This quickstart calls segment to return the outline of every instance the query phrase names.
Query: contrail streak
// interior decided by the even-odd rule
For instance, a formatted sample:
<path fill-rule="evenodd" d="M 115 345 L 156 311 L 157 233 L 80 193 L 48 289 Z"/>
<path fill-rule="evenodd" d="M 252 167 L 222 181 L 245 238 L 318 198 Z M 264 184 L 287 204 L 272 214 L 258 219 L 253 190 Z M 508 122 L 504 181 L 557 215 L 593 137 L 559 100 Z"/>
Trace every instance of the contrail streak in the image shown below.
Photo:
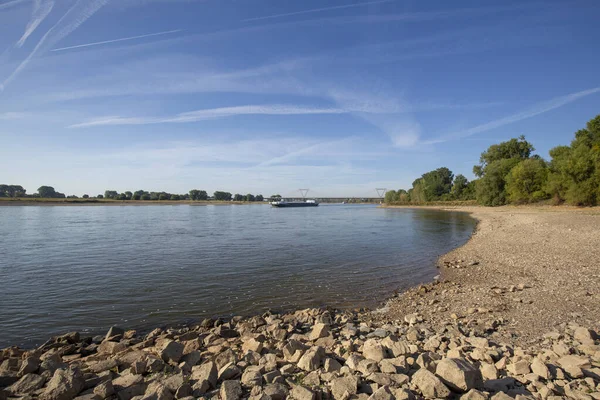
<path fill-rule="evenodd" d="M 169 34 L 177 33 L 183 31 L 180 29 L 168 31 L 161 32 L 148 34 L 135 36 L 116 39 L 97 42 L 90 43 L 71 46 L 53 49 L 53 52 L 86 47 L 101 45 L 106 44 L 119 42 L 132 40 L 150 37 Z"/>
<path fill-rule="evenodd" d="M 5 87 L 15 79 L 20 73 L 34 58 L 59 42 L 75 30 L 102 7 L 107 4 L 109 0 L 78 0 L 63 16 L 55 25 L 51 27 L 39 41 L 35 47 L 31 52 L 8 77 L 0 85 L 0 92 L 4 91 Z"/>
<path fill-rule="evenodd" d="M 363 6 L 375 4 L 386 3 L 396 1 L 394 0 L 377 0 L 361 3 L 356 3 L 344 5 L 327 7 L 313 9 L 294 12 L 278 14 L 273 15 L 250 18 L 241 20 L 242 22 L 255 21 L 260 20 L 271 19 L 289 16 L 314 13 L 333 10 L 350 8 Z"/>
<path fill-rule="evenodd" d="M 34 6 L 31 20 L 27 25 L 24 33 L 20 39 L 16 44 L 17 47 L 22 47 L 28 38 L 37 28 L 49 14 L 53 8 L 54 4 L 53 0 L 46 1 L 42 0 L 34 0 Z"/>
<path fill-rule="evenodd" d="M 558 97 L 539 103 L 524 111 L 486 123 L 476 126 L 459 133 L 444 136 L 424 142 L 426 144 L 431 144 L 442 143 L 453 139 L 457 139 L 466 137 L 500 127 L 545 113 L 571 103 L 580 99 L 600 92 L 600 87 L 597 87 L 585 90 Z"/>
<path fill-rule="evenodd" d="M 12 7 L 13 6 L 15 6 L 21 3 L 24 3 L 32 0 L 14 0 L 12 1 L 8 1 L 10 2 L 0 4 L 0 10 Z"/>

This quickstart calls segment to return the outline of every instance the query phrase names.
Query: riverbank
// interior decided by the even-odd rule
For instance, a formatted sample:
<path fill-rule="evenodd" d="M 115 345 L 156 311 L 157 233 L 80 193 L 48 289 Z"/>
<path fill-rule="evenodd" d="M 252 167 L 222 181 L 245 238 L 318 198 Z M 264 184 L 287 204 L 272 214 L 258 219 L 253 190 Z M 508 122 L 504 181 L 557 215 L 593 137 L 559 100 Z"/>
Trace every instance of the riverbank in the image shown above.
<path fill-rule="evenodd" d="M 121 400 L 191 398 L 282 400 L 286 397 L 299 400 L 381 400 L 425 398 L 503 399 L 508 398 L 557 398 L 600 399 L 600 343 L 598 339 L 600 258 L 598 240 L 599 213 L 596 209 L 576 210 L 553 208 L 493 208 L 452 208 L 471 213 L 480 222 L 469 243 L 440 258 L 441 282 L 416 287 L 390 300 L 385 308 L 376 312 L 359 312 L 309 309 L 283 314 L 270 313 L 246 319 L 210 320 L 180 329 L 157 329 L 147 335 L 113 328 L 104 336 L 83 338 L 77 332 L 59 336 L 32 351 L 10 348 L 0 352 L 0 398 L 29 396 L 52 400 L 117 398 Z"/>
<path fill-rule="evenodd" d="M 463 246 L 439 258 L 440 278 L 438 283 L 412 289 L 389 301 L 382 318 L 399 319 L 409 310 L 420 313 L 435 326 L 441 326 L 452 319 L 469 324 L 482 320 L 502 319 L 509 321 L 501 331 L 504 339 L 520 345 L 530 345 L 543 340 L 542 335 L 556 326 L 572 321 L 598 330 L 600 326 L 600 208 L 546 207 L 455 207 L 438 209 L 468 212 L 479 221 L 472 238 Z"/>

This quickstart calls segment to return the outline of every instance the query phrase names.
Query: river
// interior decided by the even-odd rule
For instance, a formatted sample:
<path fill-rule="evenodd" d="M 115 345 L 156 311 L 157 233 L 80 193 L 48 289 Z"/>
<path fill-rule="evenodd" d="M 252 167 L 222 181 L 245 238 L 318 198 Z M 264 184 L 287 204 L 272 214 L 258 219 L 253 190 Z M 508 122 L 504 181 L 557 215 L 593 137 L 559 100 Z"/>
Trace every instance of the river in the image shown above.
<path fill-rule="evenodd" d="M 277 209 L 261 205 L 195 206 L 28 206 L 0 207 L 0 347 L 11 345 L 30 346 L 42 343 L 52 335 L 76 330 L 88 334 L 103 333 L 112 325 L 141 330 L 199 320 L 207 316 L 248 315 L 271 310 L 285 310 L 325 305 L 343 308 L 376 307 L 396 290 L 433 279 L 437 273 L 435 258 L 468 241 L 476 222 L 464 213 L 417 209 L 385 209 L 367 205 L 340 205 L 305 208 Z"/>

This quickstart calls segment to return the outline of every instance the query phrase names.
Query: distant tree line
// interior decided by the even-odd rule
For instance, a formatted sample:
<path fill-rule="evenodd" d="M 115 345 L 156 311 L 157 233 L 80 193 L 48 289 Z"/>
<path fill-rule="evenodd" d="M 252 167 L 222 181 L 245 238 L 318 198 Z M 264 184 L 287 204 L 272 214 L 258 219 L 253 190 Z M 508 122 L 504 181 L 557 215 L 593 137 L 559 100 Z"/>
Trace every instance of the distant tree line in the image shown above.
<path fill-rule="evenodd" d="M 534 153 L 534 146 L 522 136 L 491 146 L 481 154 L 479 164 L 473 167 L 473 173 L 478 178 L 470 182 L 462 175 L 453 176 L 452 171 L 444 167 L 426 173 L 414 181 L 411 189 L 385 192 L 385 203 L 416 204 L 439 201 L 466 200 L 475 200 L 480 204 L 488 206 L 498 206 L 506 204 L 523 204 L 549 200 L 554 204 L 566 204 L 580 206 L 594 206 L 600 204 L 600 114 L 586 124 L 586 128 L 578 130 L 569 146 L 559 146 L 549 150 L 550 162 Z"/>
<path fill-rule="evenodd" d="M 185 194 L 174 194 L 166 192 L 150 192 L 143 190 L 139 190 L 134 192 L 128 191 L 121 193 L 115 190 L 107 190 L 103 193 L 94 197 L 98 199 L 106 199 L 126 201 L 131 200 L 146 200 L 150 201 L 169 200 L 188 200 L 201 201 L 210 200 L 208 193 L 204 190 L 194 189 Z M 52 186 L 41 186 L 36 193 L 29 195 L 26 194 L 26 190 L 20 185 L 10 185 L 0 184 L 0 197 L 21 198 L 61 198 L 76 199 L 80 197 L 73 195 L 65 196 L 65 194 L 57 192 Z M 264 197 L 260 194 L 256 195 L 248 194 L 244 195 L 236 194 L 234 197 L 230 192 L 215 191 L 212 199 L 220 201 L 232 201 L 230 200 L 252 202 L 256 201 L 260 202 L 264 201 Z M 86 199 L 90 198 L 89 194 L 84 194 L 81 198 Z"/>

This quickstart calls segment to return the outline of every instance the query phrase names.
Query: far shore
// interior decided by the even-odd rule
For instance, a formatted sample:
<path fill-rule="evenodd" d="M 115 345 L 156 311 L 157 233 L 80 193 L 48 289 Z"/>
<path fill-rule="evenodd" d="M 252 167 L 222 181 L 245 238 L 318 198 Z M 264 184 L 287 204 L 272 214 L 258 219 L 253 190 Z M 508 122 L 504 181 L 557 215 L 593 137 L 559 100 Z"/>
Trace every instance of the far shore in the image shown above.
<path fill-rule="evenodd" d="M 99 199 L 38 199 L 34 198 L 26 199 L 14 199 L 0 198 L 0 206 L 144 206 L 167 205 L 171 206 L 176 205 L 191 205 L 195 206 L 212 205 L 268 205 L 268 202 L 252 202 L 230 201 L 213 201 L 209 200 L 205 201 L 177 200 L 121 200 Z"/>

